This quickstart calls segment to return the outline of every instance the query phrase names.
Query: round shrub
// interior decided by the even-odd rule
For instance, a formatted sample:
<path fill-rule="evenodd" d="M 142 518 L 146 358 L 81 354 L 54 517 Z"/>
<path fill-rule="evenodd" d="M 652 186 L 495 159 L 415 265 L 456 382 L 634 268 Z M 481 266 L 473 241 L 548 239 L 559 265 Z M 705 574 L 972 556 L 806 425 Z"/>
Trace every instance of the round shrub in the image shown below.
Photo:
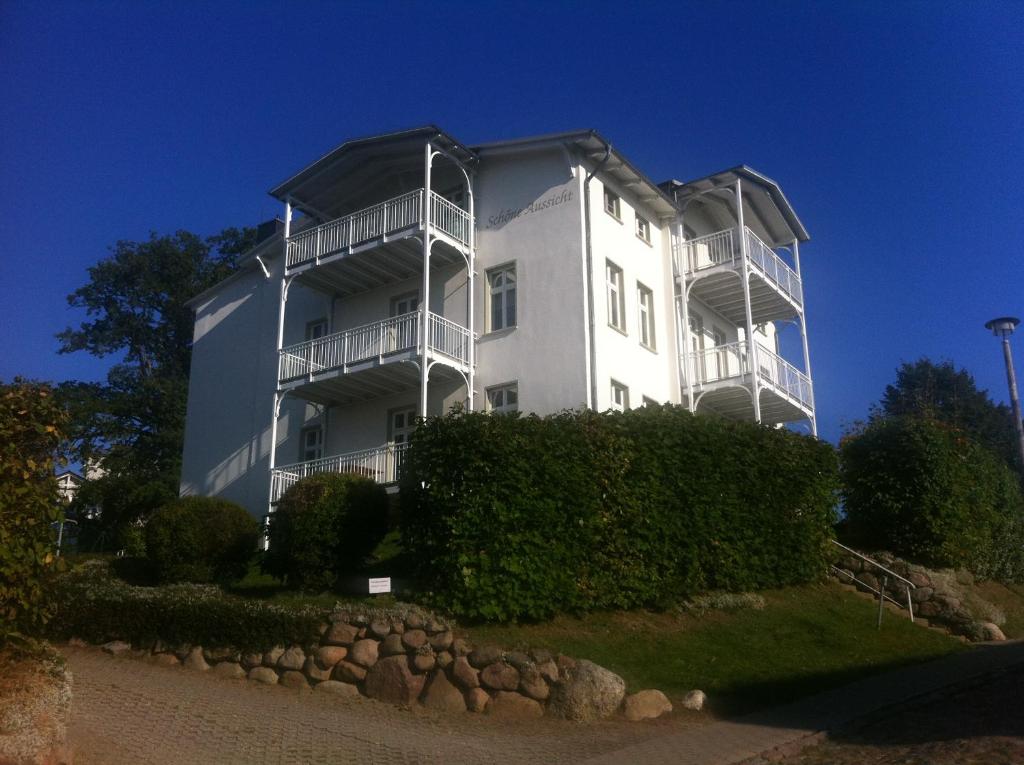
<path fill-rule="evenodd" d="M 385 489 L 374 481 L 357 475 L 324 473 L 311 476 L 293 485 L 281 499 L 270 518 L 269 531 L 269 549 L 263 560 L 264 571 L 285 580 L 292 586 L 312 590 L 331 589 L 341 574 L 358 570 L 366 558 L 382 540 L 388 529 L 388 502 Z"/>
<path fill-rule="evenodd" d="M 259 534 L 259 524 L 242 507 L 230 501 L 213 497 L 184 497 L 167 504 L 153 514 L 146 525 L 146 555 L 159 580 L 163 582 L 226 582 L 244 576 L 255 550 Z"/>
<path fill-rule="evenodd" d="M 939 567 L 966 567 L 978 576 L 1017 581 L 1024 575 L 1024 504 L 1015 476 L 1000 458 L 955 427 L 930 419 L 909 416 L 880 419 L 842 440 L 840 448 L 847 540 L 868 550 L 886 550 L 921 564 Z"/>

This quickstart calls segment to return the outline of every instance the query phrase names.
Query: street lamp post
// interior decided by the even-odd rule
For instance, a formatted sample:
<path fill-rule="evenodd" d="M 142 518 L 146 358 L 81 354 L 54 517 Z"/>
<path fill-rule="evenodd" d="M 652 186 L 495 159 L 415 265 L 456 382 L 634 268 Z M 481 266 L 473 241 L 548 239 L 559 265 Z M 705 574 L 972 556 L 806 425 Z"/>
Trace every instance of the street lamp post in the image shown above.
<path fill-rule="evenodd" d="M 1024 423 L 1022 423 L 1022 416 L 1010 346 L 1009 337 L 1020 323 L 1020 319 L 1013 317 L 1001 317 L 986 322 L 985 327 L 1002 339 L 1003 350 L 1007 374 L 1008 384 L 1015 427 L 1017 433 L 1021 464 L 1024 465 Z"/>

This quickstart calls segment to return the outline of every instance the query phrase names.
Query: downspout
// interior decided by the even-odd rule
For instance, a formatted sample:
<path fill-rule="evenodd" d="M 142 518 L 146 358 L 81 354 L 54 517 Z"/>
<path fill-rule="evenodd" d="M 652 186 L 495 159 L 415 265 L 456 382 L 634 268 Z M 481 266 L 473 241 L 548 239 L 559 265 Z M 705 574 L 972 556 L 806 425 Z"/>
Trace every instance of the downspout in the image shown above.
<path fill-rule="evenodd" d="M 595 315 L 591 219 L 591 210 L 589 189 L 591 180 L 604 166 L 610 158 L 611 150 L 611 143 L 605 143 L 605 152 L 603 157 L 585 179 L 583 185 L 584 209 L 586 278 L 585 282 L 588 298 L 588 308 L 589 370 L 590 386 L 587 405 L 589 409 L 596 409 L 597 403 Z"/>

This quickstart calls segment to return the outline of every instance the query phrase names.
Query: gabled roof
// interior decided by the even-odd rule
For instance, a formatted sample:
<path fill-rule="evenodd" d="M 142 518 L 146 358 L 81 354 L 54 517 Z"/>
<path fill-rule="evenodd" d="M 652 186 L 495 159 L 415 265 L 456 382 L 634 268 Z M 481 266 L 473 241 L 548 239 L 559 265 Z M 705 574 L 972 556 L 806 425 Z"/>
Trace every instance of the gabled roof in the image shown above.
<path fill-rule="evenodd" d="M 768 227 L 777 229 L 772 232 L 777 241 L 785 239 L 778 230 L 781 225 L 785 225 L 792 236 L 800 241 L 809 241 L 809 235 L 777 183 L 771 179 L 745 165 L 741 165 L 687 182 L 672 180 L 661 183 L 660 187 L 672 196 L 677 204 L 682 208 L 688 200 L 712 190 L 732 186 L 738 178 L 750 183 L 746 185 L 749 190 L 751 184 L 764 193 L 761 195 L 745 193 L 745 200 Z"/>

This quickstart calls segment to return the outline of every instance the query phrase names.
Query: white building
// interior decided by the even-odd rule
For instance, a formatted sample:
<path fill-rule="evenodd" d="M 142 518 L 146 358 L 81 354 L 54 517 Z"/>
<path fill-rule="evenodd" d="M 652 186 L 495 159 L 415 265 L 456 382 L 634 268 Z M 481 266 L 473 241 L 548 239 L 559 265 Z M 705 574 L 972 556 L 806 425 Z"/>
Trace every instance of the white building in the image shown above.
<path fill-rule="evenodd" d="M 458 403 L 470 410 L 552 413 L 566 408 L 621 409 L 658 401 L 770 424 L 803 421 L 816 433 L 798 248 L 809 237 L 776 183 L 744 166 L 686 183 L 653 183 L 594 130 L 467 147 L 434 126 L 347 142 L 270 191 L 284 206 L 283 226 L 248 254 L 238 272 L 193 300 L 196 318 L 181 493 L 225 496 L 260 516 L 297 478 L 315 471 L 355 471 L 393 483 L 417 416 L 442 414 Z M 780 357 L 776 331 L 786 321 L 795 324 L 803 345 L 797 365 Z"/>

